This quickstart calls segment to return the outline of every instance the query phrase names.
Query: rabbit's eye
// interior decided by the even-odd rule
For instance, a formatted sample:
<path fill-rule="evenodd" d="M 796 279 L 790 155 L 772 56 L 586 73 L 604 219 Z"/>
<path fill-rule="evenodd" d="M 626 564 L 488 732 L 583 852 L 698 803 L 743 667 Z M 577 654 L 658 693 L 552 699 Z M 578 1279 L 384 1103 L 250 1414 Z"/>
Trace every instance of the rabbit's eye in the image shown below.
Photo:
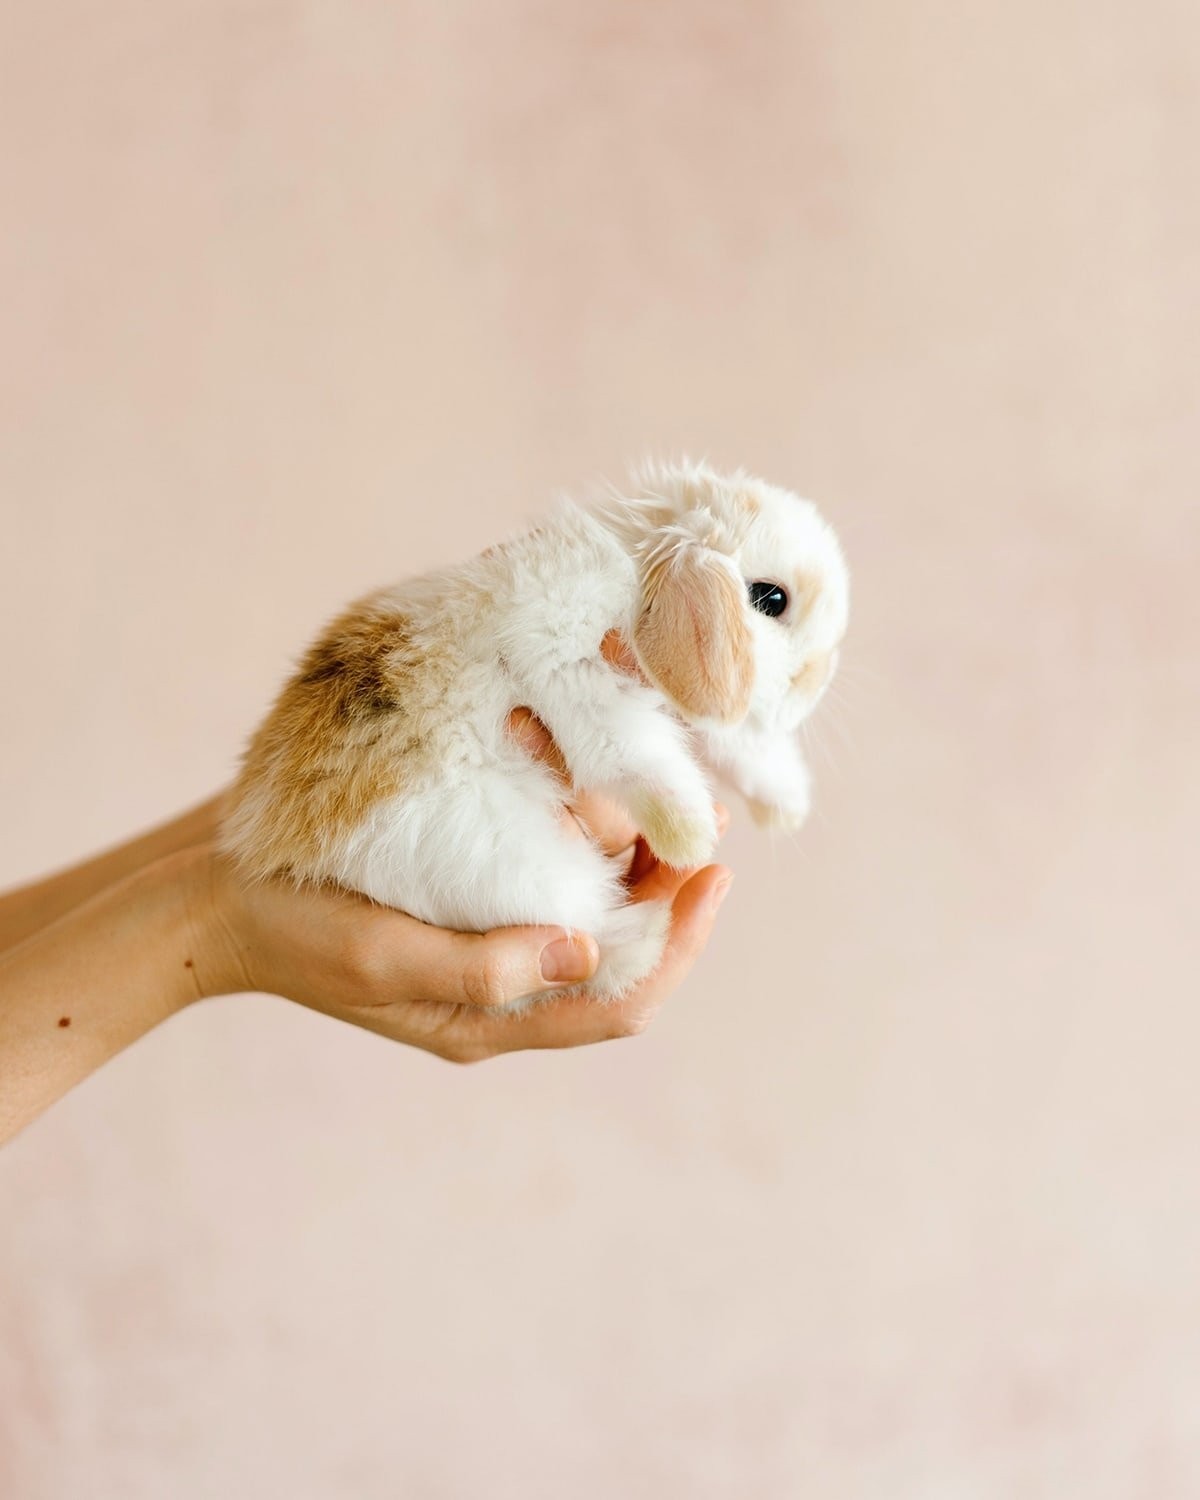
<path fill-rule="evenodd" d="M 777 618 L 783 614 L 788 604 L 788 595 L 785 589 L 776 583 L 764 579 L 748 583 L 749 600 L 753 608 L 771 618 Z"/>

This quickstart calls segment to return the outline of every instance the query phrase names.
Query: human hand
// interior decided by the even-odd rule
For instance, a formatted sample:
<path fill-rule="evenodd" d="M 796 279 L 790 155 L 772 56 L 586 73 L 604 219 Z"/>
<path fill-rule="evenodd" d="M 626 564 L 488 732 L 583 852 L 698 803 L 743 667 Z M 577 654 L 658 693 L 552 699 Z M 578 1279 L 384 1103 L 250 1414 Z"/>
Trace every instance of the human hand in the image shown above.
<path fill-rule="evenodd" d="M 328 888 L 296 889 L 282 881 L 244 885 L 228 861 L 210 852 L 207 885 L 198 909 L 199 950 L 206 956 L 194 966 L 199 994 L 257 990 L 279 994 L 319 1011 L 458 1062 L 469 1062 L 520 1049 L 572 1046 L 641 1032 L 688 972 L 705 945 L 732 874 L 719 864 L 692 871 L 672 870 L 656 862 L 625 813 L 606 799 L 591 795 L 564 802 L 563 821 L 567 836 L 595 837 L 608 854 L 627 856 L 626 884 L 633 900 L 666 900 L 672 905 L 672 926 L 667 948 L 658 969 L 623 1000 L 599 1003 L 578 992 L 554 995 L 554 989 L 589 978 L 599 958 L 593 938 L 578 934 L 568 940 L 562 928 L 525 926 L 472 935 L 439 929 L 355 895 Z M 510 715 L 509 728 L 530 753 L 547 762 L 566 784 L 566 770 L 545 728 L 525 709 Z M 546 994 L 544 1001 L 515 1013 L 504 1010 L 506 1003 L 528 994 Z M 718 809 L 722 830 L 728 814 Z"/>
<path fill-rule="evenodd" d="M 564 1047 L 635 1034 L 645 1027 L 702 951 L 732 875 L 720 865 L 686 872 L 659 866 L 625 814 L 601 797 L 570 798 L 565 768 L 545 729 L 525 710 L 513 714 L 509 730 L 562 778 L 566 836 L 595 837 L 609 854 L 625 856 L 630 899 L 669 901 L 673 912 L 669 941 L 657 970 L 619 1002 L 597 1002 L 576 987 L 594 972 L 598 957 L 594 939 L 551 927 L 515 927 L 478 935 L 444 931 L 334 888 L 298 889 L 283 880 L 247 885 L 217 848 L 221 797 L 97 857 L 0 898 L 0 1139 L 7 1139 L 70 1088 L 167 1018 L 201 997 L 255 989 L 270 992 L 455 1061 L 473 1061 L 524 1048 Z M 538 993 L 546 998 L 517 1012 L 505 1010 L 506 1001 Z"/>

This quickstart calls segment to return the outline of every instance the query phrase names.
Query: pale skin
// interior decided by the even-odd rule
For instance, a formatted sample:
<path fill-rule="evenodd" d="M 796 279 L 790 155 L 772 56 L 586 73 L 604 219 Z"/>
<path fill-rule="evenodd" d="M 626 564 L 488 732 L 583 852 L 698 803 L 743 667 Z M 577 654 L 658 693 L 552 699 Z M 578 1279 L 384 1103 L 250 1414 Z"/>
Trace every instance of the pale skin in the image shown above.
<path fill-rule="evenodd" d="M 455 1062 L 472 1062 L 523 1049 L 570 1047 L 642 1032 L 700 955 L 733 875 L 722 865 L 677 871 L 657 863 L 624 813 L 602 798 L 570 795 L 562 759 L 543 726 L 524 708 L 510 715 L 509 730 L 560 775 L 564 789 L 563 825 L 567 836 L 594 836 L 608 852 L 628 859 L 627 883 L 633 900 L 670 900 L 673 921 L 668 947 L 656 972 L 620 1002 L 599 1004 L 561 987 L 590 977 L 598 958 L 594 939 L 553 927 L 514 927 L 479 935 L 445 931 L 332 888 L 297 890 L 283 880 L 247 887 L 215 847 L 220 797 L 88 862 L 0 898 L 0 1141 L 9 1138 L 75 1085 L 164 1020 L 204 997 L 255 991 L 271 993 Z M 516 1015 L 503 1011 L 505 1002 L 537 991 L 547 998 Z"/>

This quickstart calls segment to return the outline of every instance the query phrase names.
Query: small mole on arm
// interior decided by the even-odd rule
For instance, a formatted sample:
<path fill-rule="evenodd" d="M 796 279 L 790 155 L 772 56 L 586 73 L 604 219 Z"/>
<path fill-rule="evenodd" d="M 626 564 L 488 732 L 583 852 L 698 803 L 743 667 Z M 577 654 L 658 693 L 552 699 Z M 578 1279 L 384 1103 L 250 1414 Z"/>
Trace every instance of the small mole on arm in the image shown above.
<path fill-rule="evenodd" d="M 70 1026 L 71 1022 L 71 1018 L 68 1016 L 64 1016 L 59 1019 L 58 1024 L 59 1028 L 64 1028 Z"/>
<path fill-rule="evenodd" d="M 190 969 L 194 967 L 193 961 L 190 957 L 184 960 L 184 967 Z"/>

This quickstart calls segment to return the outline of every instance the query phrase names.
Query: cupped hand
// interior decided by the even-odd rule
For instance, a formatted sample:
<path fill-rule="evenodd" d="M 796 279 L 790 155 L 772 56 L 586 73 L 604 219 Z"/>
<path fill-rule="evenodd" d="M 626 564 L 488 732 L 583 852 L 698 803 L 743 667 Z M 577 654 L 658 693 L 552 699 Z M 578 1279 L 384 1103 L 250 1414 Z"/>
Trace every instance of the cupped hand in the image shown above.
<path fill-rule="evenodd" d="M 684 872 L 659 865 L 623 810 L 603 797 L 588 795 L 567 801 L 567 778 L 560 754 L 545 729 L 531 713 L 519 708 L 509 719 L 509 730 L 525 748 L 557 773 L 564 784 L 563 824 L 568 836 L 593 837 L 608 854 L 624 858 L 629 899 L 669 901 L 672 915 L 669 941 L 657 970 L 622 999 L 600 1003 L 572 987 L 593 974 L 599 957 L 594 938 L 550 926 L 509 927 L 478 935 L 441 929 L 333 888 L 297 889 L 282 881 L 246 885 L 225 858 L 211 854 L 199 920 L 208 935 L 196 973 L 198 990 L 210 994 L 252 989 L 273 993 L 456 1062 L 473 1062 L 515 1050 L 572 1046 L 638 1034 L 685 977 L 705 946 L 732 873 L 718 864 Z M 524 995 L 542 996 L 538 1003 L 513 1012 L 505 1006 Z M 718 809 L 722 831 L 729 819 Z"/>

